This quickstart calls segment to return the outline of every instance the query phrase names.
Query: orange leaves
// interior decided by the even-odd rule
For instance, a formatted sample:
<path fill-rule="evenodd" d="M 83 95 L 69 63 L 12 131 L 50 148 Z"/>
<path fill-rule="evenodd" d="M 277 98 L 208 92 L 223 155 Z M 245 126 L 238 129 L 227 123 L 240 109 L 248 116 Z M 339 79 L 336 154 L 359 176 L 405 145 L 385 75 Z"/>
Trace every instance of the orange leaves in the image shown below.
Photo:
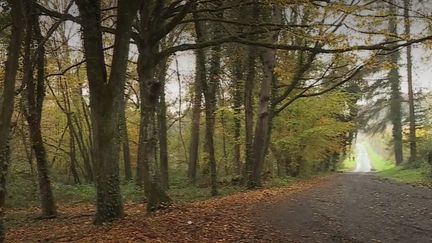
<path fill-rule="evenodd" d="M 89 205 L 80 205 L 61 208 L 59 218 L 41 221 L 33 219 L 38 211 L 34 209 L 27 211 L 17 210 L 8 212 L 7 222 L 16 219 L 10 225 L 7 235 L 7 242 L 45 241 L 60 242 L 240 242 L 244 241 L 266 242 L 270 239 L 282 239 L 283 235 L 265 225 L 257 223 L 256 216 L 262 208 L 287 196 L 292 197 L 294 193 L 308 189 L 321 182 L 322 180 L 308 182 L 300 182 L 290 187 L 260 190 L 240 193 L 230 196 L 218 198 L 181 205 L 177 204 L 170 207 L 163 211 L 159 211 L 150 215 L 146 213 L 145 204 L 129 203 L 125 205 L 126 216 L 122 219 L 112 223 L 101 226 L 92 225 L 94 211 L 94 207 Z"/>

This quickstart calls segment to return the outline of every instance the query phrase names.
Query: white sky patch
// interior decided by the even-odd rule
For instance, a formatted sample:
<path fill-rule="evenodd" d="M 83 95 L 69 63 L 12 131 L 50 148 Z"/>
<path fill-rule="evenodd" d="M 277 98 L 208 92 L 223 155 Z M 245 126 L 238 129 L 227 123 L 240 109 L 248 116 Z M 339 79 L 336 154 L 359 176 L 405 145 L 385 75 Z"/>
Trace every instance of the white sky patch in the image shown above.
<path fill-rule="evenodd" d="M 412 52 L 413 60 L 413 71 L 414 87 L 416 91 L 422 90 L 424 91 L 428 91 L 432 90 L 432 71 L 430 58 L 432 53 L 422 45 L 415 45 Z M 187 83 L 192 81 L 195 70 L 195 57 L 193 51 L 187 51 L 183 52 L 178 52 L 173 58 L 178 60 L 178 65 L 182 86 L 182 97 L 187 93 Z M 75 59 L 79 62 L 82 57 L 82 54 L 80 50 L 82 49 L 82 43 L 79 25 L 70 21 L 66 21 L 65 26 L 69 30 L 69 39 L 68 44 L 72 50 L 76 50 L 78 54 Z M 166 87 L 167 99 L 170 101 L 174 101 L 178 99 L 179 93 L 178 78 L 175 73 L 177 68 L 175 61 L 172 61 L 167 75 L 168 78 Z M 402 93 L 407 93 L 406 56 L 404 48 L 401 52 L 399 63 L 400 64 L 401 84 Z M 426 29 L 424 24 L 420 24 L 417 22 L 413 22 L 412 31 L 415 36 L 425 35 Z M 136 61 L 137 49 L 135 45 L 130 45 L 130 58 Z M 75 6 L 69 12 L 76 17 L 79 13 Z M 403 25 L 399 23 L 399 32 L 403 32 Z M 361 38 L 356 41 L 354 37 L 351 42 L 361 41 Z"/>

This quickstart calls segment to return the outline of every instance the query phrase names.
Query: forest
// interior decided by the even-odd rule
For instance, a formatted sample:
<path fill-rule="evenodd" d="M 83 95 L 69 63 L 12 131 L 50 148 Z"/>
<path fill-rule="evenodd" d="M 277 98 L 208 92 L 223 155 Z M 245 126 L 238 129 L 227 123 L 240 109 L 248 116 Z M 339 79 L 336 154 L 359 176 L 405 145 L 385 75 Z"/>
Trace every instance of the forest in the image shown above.
<path fill-rule="evenodd" d="M 393 186 L 402 193 L 406 190 L 391 181 L 419 186 L 418 192 L 430 201 L 432 182 L 432 76 L 430 69 L 432 53 L 432 2 L 417 0 L 78 0 L 0 0 L 0 242 L 238 242 L 244 240 L 263 242 L 315 242 L 273 230 L 272 225 L 253 223 L 257 210 L 285 198 L 296 198 L 296 193 L 333 192 L 340 184 L 355 187 L 354 180 L 391 184 L 375 185 L 380 191 Z M 431 229 L 424 228 L 424 239 L 432 240 Z M 424 218 L 425 225 L 432 225 L 431 219 Z M 362 163 L 369 167 L 365 172 L 360 168 Z"/>

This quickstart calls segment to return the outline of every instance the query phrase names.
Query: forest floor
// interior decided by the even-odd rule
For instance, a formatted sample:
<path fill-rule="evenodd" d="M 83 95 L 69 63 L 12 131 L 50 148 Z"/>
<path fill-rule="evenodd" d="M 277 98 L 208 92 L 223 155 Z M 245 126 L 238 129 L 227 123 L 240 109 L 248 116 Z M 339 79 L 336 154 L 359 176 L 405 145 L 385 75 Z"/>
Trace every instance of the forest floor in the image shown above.
<path fill-rule="evenodd" d="M 7 242 L 182 242 L 432 242 L 432 189 L 407 185 L 384 180 L 370 173 L 341 173 L 309 181 L 299 182 L 287 187 L 239 193 L 234 195 L 190 203 L 174 205 L 168 209 L 149 215 L 145 211 L 145 204 L 127 204 L 125 208 L 126 214 L 125 218 L 103 226 L 93 226 L 92 221 L 95 207 L 85 204 L 59 207 L 60 215 L 57 219 L 36 220 L 38 209 L 27 210 L 9 210 L 6 221 L 8 226 Z"/>
<path fill-rule="evenodd" d="M 272 226 L 257 221 L 256 217 L 264 208 L 269 207 L 280 198 L 293 197 L 298 194 L 319 186 L 333 177 L 329 175 L 310 180 L 295 182 L 291 186 L 242 192 L 227 196 L 218 197 L 210 199 L 188 203 L 175 204 L 168 208 L 152 214 L 147 214 L 143 203 L 126 203 L 125 208 L 125 218 L 102 226 L 95 226 L 92 221 L 95 211 L 94 206 L 89 204 L 78 204 L 74 206 L 66 205 L 59 205 L 59 218 L 41 220 L 37 219 L 39 208 L 23 209 L 8 209 L 6 215 L 7 235 L 6 242 L 264 242 L 275 241 L 284 242 L 288 240 L 282 232 L 278 233 Z"/>

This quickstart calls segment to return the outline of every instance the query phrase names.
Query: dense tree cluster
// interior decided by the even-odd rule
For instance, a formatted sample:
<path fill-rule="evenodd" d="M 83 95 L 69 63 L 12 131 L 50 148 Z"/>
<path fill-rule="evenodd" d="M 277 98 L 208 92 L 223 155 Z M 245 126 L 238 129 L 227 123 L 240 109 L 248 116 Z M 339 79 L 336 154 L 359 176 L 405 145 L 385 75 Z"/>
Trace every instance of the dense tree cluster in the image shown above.
<path fill-rule="evenodd" d="M 115 1 L 59 0 L 0 0 L 0 44 L 7 46 L 7 50 L 0 50 L 3 64 L 0 73 L 0 205 L 3 211 L 6 198 L 7 179 L 14 180 L 20 172 L 36 176 L 40 194 L 42 217 L 56 217 L 56 206 L 51 183 L 95 184 L 97 192 L 95 223 L 102 224 L 123 216 L 123 201 L 120 190 L 121 183 L 132 181 L 142 188 L 149 212 L 169 205 L 170 170 L 182 170 L 192 185 L 209 186 L 211 195 L 218 195 L 222 177 L 233 183 L 252 189 L 260 187 L 271 176 L 295 176 L 323 171 L 336 170 L 338 163 L 346 157 L 358 129 L 362 124 L 360 117 L 369 121 L 383 110 L 389 111 L 383 123 L 392 123 L 396 164 L 403 163 L 403 102 L 399 61 L 406 52 L 409 92 L 409 125 L 410 162 L 417 162 L 415 95 L 413 90 L 412 63 L 412 45 L 427 43 L 432 37 L 414 26 L 430 27 L 429 3 L 394 0 L 382 1 L 262 0 L 119 0 Z M 365 115 L 358 105 L 363 98 L 375 101 L 374 108 Z M 185 65 L 195 72 L 190 75 L 179 69 Z"/>

